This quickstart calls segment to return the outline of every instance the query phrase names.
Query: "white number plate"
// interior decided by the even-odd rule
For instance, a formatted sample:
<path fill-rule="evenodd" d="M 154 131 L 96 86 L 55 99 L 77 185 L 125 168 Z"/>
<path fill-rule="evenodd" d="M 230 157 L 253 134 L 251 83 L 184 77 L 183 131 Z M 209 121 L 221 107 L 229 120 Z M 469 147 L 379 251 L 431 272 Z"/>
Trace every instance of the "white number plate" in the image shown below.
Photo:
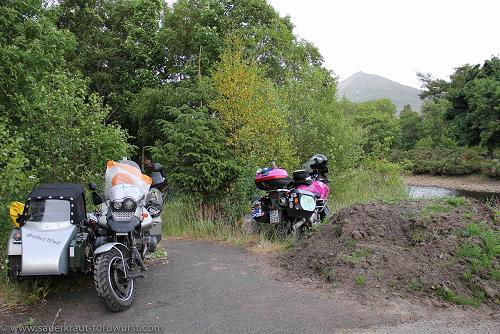
<path fill-rule="evenodd" d="M 275 224 L 280 222 L 279 210 L 271 210 L 269 214 L 270 216 L 270 222 L 271 224 Z"/>

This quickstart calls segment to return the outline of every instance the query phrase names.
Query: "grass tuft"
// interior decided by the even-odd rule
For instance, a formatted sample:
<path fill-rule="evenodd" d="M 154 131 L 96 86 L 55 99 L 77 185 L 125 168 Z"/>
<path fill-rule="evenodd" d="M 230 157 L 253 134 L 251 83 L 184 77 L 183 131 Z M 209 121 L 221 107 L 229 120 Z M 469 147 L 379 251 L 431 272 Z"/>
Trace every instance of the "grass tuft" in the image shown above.
<path fill-rule="evenodd" d="M 364 261 L 373 253 L 371 249 L 362 248 L 362 249 L 354 251 L 349 255 L 343 257 L 344 261 L 355 264 L 362 262 L 360 261 Z"/>
<path fill-rule="evenodd" d="M 475 297 L 467 297 L 460 295 L 449 289 L 443 288 L 437 288 L 436 291 L 437 295 L 443 299 L 450 302 L 461 305 L 467 305 L 475 307 L 479 307 L 483 303 L 485 299 L 485 294 L 482 292 L 477 293 Z"/>
<path fill-rule="evenodd" d="M 357 275 L 355 278 L 355 283 L 359 286 L 365 286 L 367 281 L 367 280 L 366 276 L 362 275 Z"/>

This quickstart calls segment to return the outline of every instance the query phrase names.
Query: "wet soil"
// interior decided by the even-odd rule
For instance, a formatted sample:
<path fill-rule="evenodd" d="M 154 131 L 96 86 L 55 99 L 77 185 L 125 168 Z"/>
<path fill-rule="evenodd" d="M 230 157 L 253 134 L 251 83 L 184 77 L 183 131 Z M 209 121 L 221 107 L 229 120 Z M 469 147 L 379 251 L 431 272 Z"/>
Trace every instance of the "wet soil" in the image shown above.
<path fill-rule="evenodd" d="M 450 189 L 457 189 L 475 192 L 500 193 L 500 180 L 487 177 L 483 175 L 451 176 L 414 175 L 413 175 L 403 177 L 405 184 L 415 186 L 419 186 L 438 187 Z"/>

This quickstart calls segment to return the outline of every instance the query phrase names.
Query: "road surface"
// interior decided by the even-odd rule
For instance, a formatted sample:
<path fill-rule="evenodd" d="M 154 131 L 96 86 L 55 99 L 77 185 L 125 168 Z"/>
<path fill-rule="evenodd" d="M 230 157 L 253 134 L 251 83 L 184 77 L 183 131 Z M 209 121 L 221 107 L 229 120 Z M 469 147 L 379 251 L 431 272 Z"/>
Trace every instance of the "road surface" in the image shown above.
<path fill-rule="evenodd" d="M 428 312 L 421 312 L 418 316 L 397 305 L 391 309 L 362 305 L 344 298 L 339 300 L 324 292 L 303 282 L 287 282 L 286 276 L 278 281 L 273 273 L 277 270 L 259 254 L 253 254 L 241 248 L 210 242 L 178 240 L 168 240 L 162 243 L 168 252 L 168 263 L 150 265 L 147 278 L 138 280 L 136 301 L 130 309 L 121 313 L 111 313 L 100 303 L 89 279 L 88 286 L 71 293 L 63 292 L 52 294 L 43 307 L 36 307 L 24 315 L 11 319 L 13 323 L 24 323 L 30 316 L 34 325 L 98 326 L 155 326 L 165 333 L 341 333 L 374 332 L 381 333 L 406 331 L 447 332 L 496 332 L 498 323 L 485 322 L 463 326 L 454 321 L 452 326 Z M 103 332 L 100 327 L 93 330 Z"/>

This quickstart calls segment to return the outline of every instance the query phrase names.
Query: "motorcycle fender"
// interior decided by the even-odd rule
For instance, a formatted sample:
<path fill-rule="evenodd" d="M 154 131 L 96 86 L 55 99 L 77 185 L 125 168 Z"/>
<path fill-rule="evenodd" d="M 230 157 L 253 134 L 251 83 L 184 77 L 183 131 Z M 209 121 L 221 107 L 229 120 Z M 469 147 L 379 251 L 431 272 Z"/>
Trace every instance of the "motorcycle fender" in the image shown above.
<path fill-rule="evenodd" d="M 94 255 L 98 255 L 109 251 L 113 248 L 115 248 L 121 252 L 123 248 L 127 250 L 128 252 L 128 247 L 121 243 L 117 242 L 109 242 L 111 243 L 107 243 L 100 246 L 94 251 Z"/>
<path fill-rule="evenodd" d="M 10 236 L 8 242 L 7 255 L 22 255 L 22 246 L 21 242 L 16 242 L 14 241 L 14 237 L 15 233 L 19 231 L 19 229 L 15 229 L 11 231 Z"/>
<path fill-rule="evenodd" d="M 161 214 L 160 216 L 153 218 L 152 219 L 153 225 L 150 231 L 150 235 L 159 236 L 161 236 L 162 230 L 162 221 Z"/>

